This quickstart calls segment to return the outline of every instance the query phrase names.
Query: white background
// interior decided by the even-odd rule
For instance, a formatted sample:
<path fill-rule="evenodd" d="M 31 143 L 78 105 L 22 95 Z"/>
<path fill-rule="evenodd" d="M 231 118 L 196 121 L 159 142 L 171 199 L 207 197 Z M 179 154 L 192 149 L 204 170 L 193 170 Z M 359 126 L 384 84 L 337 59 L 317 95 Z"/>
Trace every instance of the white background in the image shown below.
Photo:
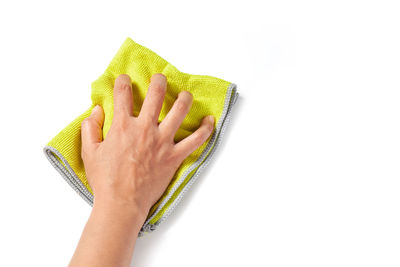
<path fill-rule="evenodd" d="M 184 72 L 211 75 L 236 83 L 240 94 L 225 136 L 212 162 L 202 174 L 171 217 L 154 232 L 138 240 L 133 259 L 133 266 L 319 266 L 400 266 L 400 127 L 399 123 L 400 107 L 400 21 L 398 1 L 357 1 L 353 0 L 317 1 L 215 1 L 25 1 L 1 1 L 0 6 L 0 75 L 1 79 L 0 108 L 1 119 L 0 140 L 0 266 L 66 266 L 72 255 L 91 208 L 76 194 L 49 163 L 42 152 L 43 146 L 65 126 L 90 106 L 90 85 L 105 69 L 127 36 L 153 50 Z"/>

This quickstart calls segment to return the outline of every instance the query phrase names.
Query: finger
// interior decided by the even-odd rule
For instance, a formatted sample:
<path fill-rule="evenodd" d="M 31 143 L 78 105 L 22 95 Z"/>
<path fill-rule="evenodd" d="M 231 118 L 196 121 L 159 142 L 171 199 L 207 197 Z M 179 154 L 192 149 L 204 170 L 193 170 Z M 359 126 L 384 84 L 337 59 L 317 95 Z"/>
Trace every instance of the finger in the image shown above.
<path fill-rule="evenodd" d="M 181 161 L 182 161 L 193 152 L 203 144 L 210 136 L 213 131 L 214 127 L 214 122 L 215 120 L 213 116 L 207 116 L 203 118 L 203 119 L 199 128 L 194 132 L 190 135 L 179 142 L 175 146 L 175 150 L 177 154 Z"/>
<path fill-rule="evenodd" d="M 99 144 L 102 140 L 103 138 L 102 129 L 104 121 L 104 113 L 102 108 L 98 105 L 96 105 L 92 110 L 90 116 L 83 120 L 81 128 L 82 147 L 85 149 L 89 149 L 94 145 Z"/>
<path fill-rule="evenodd" d="M 139 119 L 144 117 L 149 119 L 154 124 L 158 123 L 158 119 L 163 103 L 166 91 L 167 84 L 167 80 L 165 76 L 161 73 L 157 73 L 152 76 L 150 84 L 139 115 Z"/>
<path fill-rule="evenodd" d="M 172 138 L 174 137 L 177 131 L 185 118 L 191 107 L 193 101 L 193 97 L 191 93 L 187 91 L 183 91 L 179 93 L 178 97 L 173 106 L 159 126 L 160 130 L 166 132 Z"/>
<path fill-rule="evenodd" d="M 119 118 L 117 117 L 126 116 L 132 116 L 133 114 L 133 97 L 130 77 L 126 74 L 121 74 L 116 78 L 114 86 L 114 117 Z"/>

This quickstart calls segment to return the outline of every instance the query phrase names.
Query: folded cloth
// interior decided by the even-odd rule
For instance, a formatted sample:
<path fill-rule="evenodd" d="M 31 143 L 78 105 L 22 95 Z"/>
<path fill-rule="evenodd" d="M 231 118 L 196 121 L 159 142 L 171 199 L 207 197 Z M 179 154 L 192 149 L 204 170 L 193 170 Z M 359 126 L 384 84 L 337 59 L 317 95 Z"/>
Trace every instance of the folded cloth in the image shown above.
<path fill-rule="evenodd" d="M 74 120 L 49 142 L 44 149 L 45 154 L 49 161 L 77 193 L 89 204 L 93 206 L 93 194 L 87 180 L 81 154 L 81 122 L 90 115 L 91 111 L 96 104 L 102 106 L 105 114 L 105 119 L 103 129 L 103 138 L 105 138 L 110 128 L 113 116 L 113 89 L 115 78 L 121 74 L 128 74 L 132 80 L 132 87 L 135 104 L 133 114 L 138 116 L 149 85 L 151 76 L 155 73 L 163 73 L 167 78 L 167 90 L 164 102 L 159 118 L 159 122 L 163 120 L 181 91 L 186 90 L 193 94 L 193 103 L 191 108 L 176 134 L 174 140 L 178 142 L 193 133 L 200 125 L 201 120 L 204 116 L 211 115 L 215 116 L 216 126 L 212 134 L 206 142 L 184 160 L 174 175 L 169 185 L 162 196 L 152 207 L 140 231 L 139 236 L 146 232 L 150 232 L 156 229 L 158 225 L 168 217 L 198 176 L 201 170 L 205 168 L 221 139 L 230 116 L 231 110 L 238 96 L 235 84 L 218 78 L 202 75 L 193 75 L 181 72 L 161 57 L 149 49 L 138 44 L 129 38 L 127 38 L 103 74 L 96 80 L 92 84 L 91 98 L 92 102 L 91 107 Z"/>

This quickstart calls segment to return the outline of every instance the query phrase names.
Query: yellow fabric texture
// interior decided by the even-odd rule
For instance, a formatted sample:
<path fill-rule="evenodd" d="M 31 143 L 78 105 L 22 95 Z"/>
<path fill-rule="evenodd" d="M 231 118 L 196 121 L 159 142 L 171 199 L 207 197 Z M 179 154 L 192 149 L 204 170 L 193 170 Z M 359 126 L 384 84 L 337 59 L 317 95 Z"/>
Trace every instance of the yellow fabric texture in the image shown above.
<path fill-rule="evenodd" d="M 191 109 L 174 137 L 176 143 L 193 133 L 200 125 L 201 120 L 204 116 L 213 115 L 216 119 L 216 126 L 221 118 L 227 95 L 227 91 L 231 83 L 221 79 L 204 75 L 193 75 L 182 72 L 149 49 L 138 44 L 129 38 L 127 38 L 103 74 L 96 80 L 92 84 L 91 97 L 92 103 L 90 107 L 68 125 L 46 145 L 55 148 L 65 159 L 56 158 L 65 168 L 67 162 L 70 167 L 90 193 L 92 192 L 86 178 L 84 166 L 81 157 L 81 137 L 80 133 L 81 123 L 90 114 L 93 107 L 98 104 L 104 108 L 105 118 L 103 130 L 103 138 L 106 138 L 113 118 L 113 88 L 116 77 L 121 74 L 127 74 L 131 77 L 134 102 L 133 116 L 138 116 L 149 85 L 151 76 L 155 73 L 163 73 L 167 78 L 167 91 L 162 109 L 159 117 L 159 121 L 163 120 L 181 91 L 186 90 L 193 94 L 193 103 Z M 181 176 L 199 157 L 211 138 L 188 157 L 184 161 L 176 172 L 170 184 L 161 198 L 151 209 L 148 216 L 154 215 L 149 223 L 153 224 L 158 221 L 190 179 L 196 169 L 191 172 L 164 206 L 158 213 L 154 214 L 158 206 L 168 195 Z"/>

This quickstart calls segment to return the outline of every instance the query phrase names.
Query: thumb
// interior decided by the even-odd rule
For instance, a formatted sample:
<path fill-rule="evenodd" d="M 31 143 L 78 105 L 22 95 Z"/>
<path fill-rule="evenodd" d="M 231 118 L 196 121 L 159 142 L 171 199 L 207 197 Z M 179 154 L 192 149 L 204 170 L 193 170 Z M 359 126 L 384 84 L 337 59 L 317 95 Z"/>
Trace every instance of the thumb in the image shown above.
<path fill-rule="evenodd" d="M 87 147 L 88 148 L 101 142 L 103 138 L 102 129 L 104 121 L 104 113 L 102 108 L 98 105 L 96 105 L 92 110 L 90 116 L 83 120 L 81 127 L 81 131 L 82 145 L 83 148 Z"/>

